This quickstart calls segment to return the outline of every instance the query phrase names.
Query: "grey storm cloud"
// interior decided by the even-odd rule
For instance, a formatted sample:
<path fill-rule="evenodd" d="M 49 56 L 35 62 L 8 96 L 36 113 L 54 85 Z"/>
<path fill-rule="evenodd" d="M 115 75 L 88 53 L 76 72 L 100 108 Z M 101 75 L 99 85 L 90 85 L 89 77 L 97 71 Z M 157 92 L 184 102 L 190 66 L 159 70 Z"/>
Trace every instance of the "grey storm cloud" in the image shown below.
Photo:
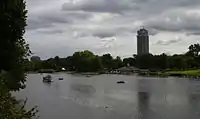
<path fill-rule="evenodd" d="M 160 45 L 168 45 L 180 42 L 182 40 L 181 37 L 177 37 L 174 39 L 165 41 L 161 40 L 160 40 L 155 44 Z"/>
<path fill-rule="evenodd" d="M 88 31 L 92 34 L 92 36 L 101 38 L 101 39 L 110 37 L 114 37 L 120 35 L 121 35 L 127 32 L 132 32 L 132 29 L 130 29 L 122 27 L 115 27 L 111 28 L 104 28 L 93 30 Z"/>
<path fill-rule="evenodd" d="M 77 11 L 94 12 L 103 12 L 118 13 L 135 12 L 144 13 L 140 15 L 145 15 L 157 13 L 160 13 L 168 9 L 180 7 L 191 7 L 198 6 L 200 3 L 200 1 L 198 0 L 71 0 L 71 2 L 67 2 L 62 5 L 62 10 L 69 11 Z"/>
<path fill-rule="evenodd" d="M 107 12 L 116 13 L 120 13 L 124 11 L 137 9 L 137 7 L 133 1 L 129 0 L 122 0 L 124 1 L 120 0 L 84 0 L 76 2 L 71 1 L 73 2 L 64 3 L 62 7 L 62 10 L 71 11 L 75 11 L 80 10 L 88 12 Z"/>
<path fill-rule="evenodd" d="M 38 31 L 38 32 L 46 34 L 61 34 L 65 32 L 62 30 L 45 30 L 43 31 Z"/>
<path fill-rule="evenodd" d="M 93 15 L 83 12 L 60 12 L 52 14 L 53 11 L 51 11 L 47 13 L 43 13 L 33 14 L 33 15 L 28 17 L 28 29 L 32 30 L 42 28 L 46 28 L 55 26 L 57 24 L 73 24 L 74 21 L 81 20 L 85 19 L 85 20 L 91 17 Z"/>
<path fill-rule="evenodd" d="M 199 36 L 200 34 L 200 30 L 199 31 L 189 32 L 185 34 L 188 36 L 195 35 Z"/>
<path fill-rule="evenodd" d="M 67 11 L 79 11 L 79 10 L 87 12 L 98 12 L 119 13 L 124 13 L 124 14 L 132 12 L 133 16 L 131 17 L 136 17 L 140 18 L 142 16 L 144 17 L 148 15 L 147 20 L 141 19 L 137 19 L 143 22 L 144 26 L 146 26 L 150 29 L 150 33 L 151 35 L 155 35 L 160 31 L 167 31 L 178 32 L 182 31 L 191 33 L 195 31 L 200 30 L 200 25 L 198 25 L 199 20 L 200 22 L 200 17 L 195 14 L 188 15 L 188 14 L 183 12 L 189 8 L 200 5 L 200 1 L 198 0 L 174 0 L 176 1 L 171 0 L 165 1 L 167 0 L 122 0 L 124 1 L 118 0 L 81 0 L 83 1 L 63 3 L 62 10 Z M 181 11 L 176 9 L 178 8 L 186 8 Z M 126 15 L 120 17 L 125 17 L 120 19 L 126 19 Z M 113 33 L 112 34 L 108 33 L 105 33 L 105 35 L 112 35 Z M 102 33 L 99 33 L 100 37 L 102 36 L 104 37 Z M 94 34 L 95 37 L 99 34 Z M 172 11 L 168 11 L 169 9 L 171 10 L 172 8 Z M 166 20 L 168 17 L 169 21 Z M 160 14 L 162 15 L 157 15 Z M 151 19 L 154 18 L 156 19 Z"/>
<path fill-rule="evenodd" d="M 70 0 L 72 1 L 61 4 L 60 8 L 57 12 L 51 11 L 43 12 L 36 14 L 31 15 L 28 19 L 28 29 L 46 28 L 54 26 L 56 24 L 68 24 L 72 25 L 76 21 L 85 22 L 95 14 L 95 12 L 100 13 L 109 13 L 113 14 L 118 13 L 125 13 L 116 19 L 130 19 L 141 21 L 143 25 L 150 29 L 150 35 L 156 35 L 160 31 L 170 31 L 174 32 L 181 31 L 193 33 L 200 29 L 200 25 L 197 23 L 200 21 L 200 17 L 195 14 L 187 15 L 189 14 L 184 13 L 184 9 L 181 11 L 175 9 L 179 8 L 187 8 L 191 6 L 196 6 L 200 5 L 200 0 L 190 0 L 190 2 L 187 0 L 177 0 L 175 1 L 171 0 L 165 1 L 167 0 L 76 0 Z M 98 36 L 103 37 L 109 36 L 113 36 L 119 32 L 115 29 L 116 33 L 94 33 L 94 36 Z M 125 21 L 121 20 L 121 24 L 126 24 Z M 106 28 L 111 29 L 105 26 L 105 30 Z M 38 2 L 32 2 L 36 4 Z M 167 10 L 169 9 L 172 10 L 172 11 Z M 146 17 L 145 19 L 142 17 Z M 158 14 L 163 13 L 160 15 Z M 129 14 L 129 16 L 126 15 Z M 33 0 L 28 0 L 31 1 Z M 130 27 L 131 30 L 131 26 Z"/>
<path fill-rule="evenodd" d="M 43 14 L 39 14 L 41 15 L 29 16 L 28 19 L 28 29 L 31 30 L 42 28 L 46 28 L 54 26 L 54 24 L 59 23 L 69 23 L 70 21 L 69 19 L 65 18 L 61 15 L 44 14 Z"/>
<path fill-rule="evenodd" d="M 51 22 L 49 25 L 49 23 L 45 21 L 39 20 L 32 18 L 34 19 L 28 18 L 28 24 L 27 29 L 29 30 L 33 30 L 41 28 L 47 28 L 52 26 Z"/>
<path fill-rule="evenodd" d="M 100 32 L 92 34 L 92 36 L 102 38 L 112 37 L 116 35 L 116 33 L 108 32 Z"/>
<path fill-rule="evenodd" d="M 144 22 L 144 25 L 151 29 L 156 29 L 158 31 L 164 31 L 179 32 L 190 33 L 191 36 L 194 32 L 194 35 L 198 35 L 195 33 L 198 33 L 200 30 L 200 23 L 199 25 L 200 17 L 200 12 L 196 11 L 193 11 L 189 12 L 185 9 L 174 10 L 169 12 L 167 12 L 162 14 L 162 15 L 149 19 Z"/>
<path fill-rule="evenodd" d="M 100 44 L 99 48 L 109 47 L 109 49 L 103 50 L 104 51 L 109 52 L 110 47 L 114 47 L 121 46 L 121 44 L 129 46 L 133 49 L 124 51 L 123 49 L 119 49 L 120 52 L 124 52 L 127 54 L 133 54 L 135 47 L 136 39 L 136 31 L 142 26 L 148 29 L 152 39 L 155 38 L 155 40 L 151 40 L 153 44 L 158 46 L 162 45 L 169 46 L 173 44 L 182 42 L 184 40 L 176 39 L 170 39 L 174 36 L 169 36 L 171 35 L 182 34 L 180 39 L 190 39 L 189 37 L 200 37 L 200 0 L 27 0 L 28 5 L 27 7 L 29 11 L 28 18 L 27 34 L 28 40 L 31 43 L 35 42 L 34 39 L 48 39 L 43 45 L 45 46 L 47 42 L 49 47 L 54 47 L 49 49 L 42 46 L 40 48 L 36 45 L 39 41 L 34 44 L 30 45 L 37 53 L 44 54 L 47 52 L 45 56 L 53 55 L 57 52 L 61 52 L 60 50 L 65 49 L 68 51 L 73 52 L 78 49 L 89 49 L 94 50 L 95 45 Z M 118 40 L 109 40 L 110 42 L 103 42 L 100 40 L 113 37 Z M 57 39 L 62 46 L 62 49 L 59 45 L 55 45 Z M 156 51 L 156 47 L 154 50 L 152 45 L 152 51 Z M 186 47 L 184 46 L 176 46 L 179 47 Z M 61 54 L 65 54 L 63 51 Z"/>

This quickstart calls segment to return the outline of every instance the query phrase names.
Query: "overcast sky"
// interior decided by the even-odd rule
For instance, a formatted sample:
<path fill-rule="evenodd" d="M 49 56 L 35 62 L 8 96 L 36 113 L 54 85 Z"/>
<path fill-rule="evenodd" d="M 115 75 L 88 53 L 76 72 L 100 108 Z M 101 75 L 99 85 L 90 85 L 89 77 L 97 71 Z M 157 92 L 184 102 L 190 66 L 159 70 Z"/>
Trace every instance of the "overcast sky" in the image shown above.
<path fill-rule="evenodd" d="M 85 50 L 90 50 L 97 54 L 110 53 L 114 56 L 128 57 L 137 52 L 136 43 L 136 32 L 142 25 L 150 31 L 150 52 L 154 54 L 166 53 L 170 54 L 177 53 L 181 53 L 185 52 L 190 44 L 199 43 L 200 39 L 200 0 L 27 0 L 27 7 L 29 11 L 28 16 L 28 23 L 27 30 L 25 37 L 30 45 L 31 50 L 34 54 L 46 59 L 55 56 L 65 57 L 71 55 L 76 51 Z"/>

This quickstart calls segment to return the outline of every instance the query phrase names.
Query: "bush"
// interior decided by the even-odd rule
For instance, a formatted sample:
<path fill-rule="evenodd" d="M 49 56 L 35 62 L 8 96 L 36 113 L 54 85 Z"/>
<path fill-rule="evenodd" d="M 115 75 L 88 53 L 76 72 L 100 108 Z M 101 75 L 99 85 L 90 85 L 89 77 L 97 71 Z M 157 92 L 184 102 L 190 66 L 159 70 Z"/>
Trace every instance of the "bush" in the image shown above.
<path fill-rule="evenodd" d="M 1 88 L 0 97 L 0 119 L 32 119 L 30 118 L 37 115 L 35 114 L 39 111 L 35 109 L 37 108 L 37 107 L 30 109 L 32 110 L 26 111 L 24 108 L 24 107 L 26 103 L 26 100 L 23 105 L 19 106 L 20 105 L 18 101 L 13 97 L 10 96 L 12 95 L 8 92 L 3 91 L 3 93 Z"/>
<path fill-rule="evenodd" d="M 32 108 L 31 110 L 27 111 L 23 108 L 25 108 L 26 101 L 23 102 L 23 104 L 20 104 L 15 98 L 11 96 L 9 89 L 7 88 L 5 84 L 4 84 L 6 79 L 10 77 L 9 76 L 6 72 L 2 72 L 0 75 L 0 119 L 31 119 L 31 117 L 36 116 L 37 111 L 38 113 L 37 107 Z"/>

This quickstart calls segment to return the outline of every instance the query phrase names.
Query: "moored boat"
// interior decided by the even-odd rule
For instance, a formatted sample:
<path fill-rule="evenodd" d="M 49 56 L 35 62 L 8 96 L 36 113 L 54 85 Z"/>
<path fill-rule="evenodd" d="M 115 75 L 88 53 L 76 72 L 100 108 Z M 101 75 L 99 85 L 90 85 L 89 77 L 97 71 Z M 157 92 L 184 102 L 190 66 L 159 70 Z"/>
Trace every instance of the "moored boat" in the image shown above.
<path fill-rule="evenodd" d="M 62 78 L 58 78 L 58 80 L 65 80 Z"/>
<path fill-rule="evenodd" d="M 117 81 L 118 84 L 124 84 L 126 82 L 124 81 Z"/>
<path fill-rule="evenodd" d="M 43 82 L 52 82 L 52 76 L 48 75 L 44 77 L 43 78 Z"/>

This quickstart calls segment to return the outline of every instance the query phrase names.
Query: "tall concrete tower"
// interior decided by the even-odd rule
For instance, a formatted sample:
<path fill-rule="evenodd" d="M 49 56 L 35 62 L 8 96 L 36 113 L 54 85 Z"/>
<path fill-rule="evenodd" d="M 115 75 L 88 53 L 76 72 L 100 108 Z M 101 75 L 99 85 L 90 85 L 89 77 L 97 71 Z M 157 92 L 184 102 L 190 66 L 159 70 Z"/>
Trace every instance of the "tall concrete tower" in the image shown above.
<path fill-rule="evenodd" d="M 149 39 L 148 30 L 147 30 L 143 28 L 141 28 L 141 29 L 137 31 L 137 55 L 139 55 L 148 54 L 149 52 Z"/>

